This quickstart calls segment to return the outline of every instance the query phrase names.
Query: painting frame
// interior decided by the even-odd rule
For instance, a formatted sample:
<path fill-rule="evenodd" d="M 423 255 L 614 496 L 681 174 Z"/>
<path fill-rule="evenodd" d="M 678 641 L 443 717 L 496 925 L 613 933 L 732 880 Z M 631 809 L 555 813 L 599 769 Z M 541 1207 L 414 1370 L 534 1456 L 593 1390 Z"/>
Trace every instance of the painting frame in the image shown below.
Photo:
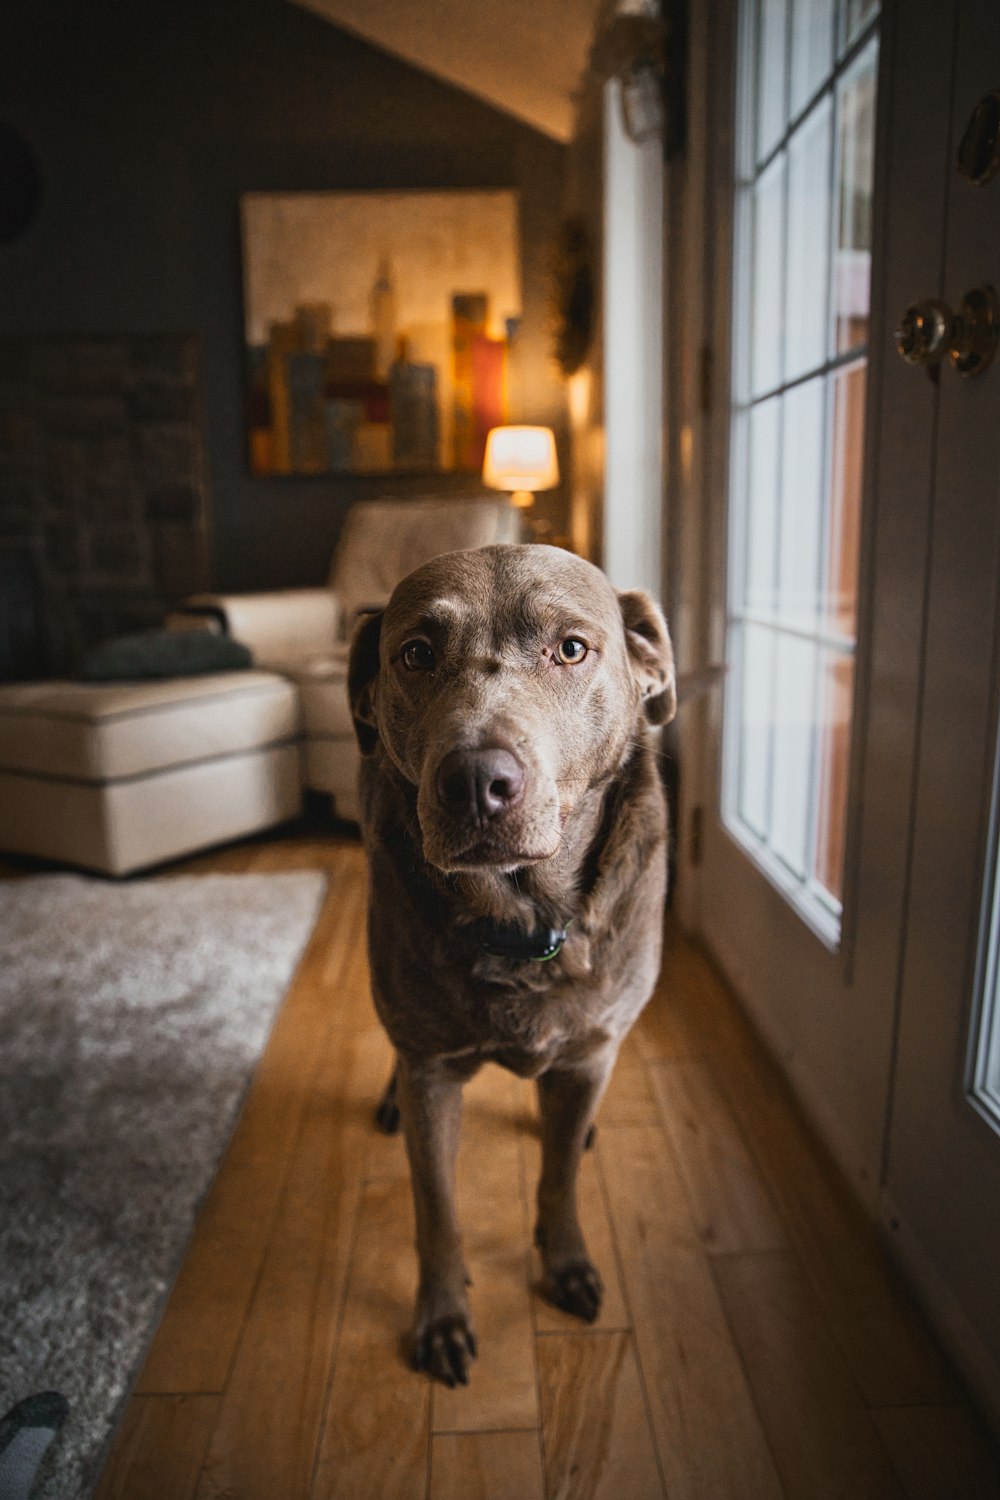
<path fill-rule="evenodd" d="M 281 192 L 247 192 L 239 200 L 243 259 L 247 442 L 251 472 L 259 477 L 471 473 L 480 469 L 487 431 L 509 419 L 523 306 L 519 198 L 515 189 Z"/>

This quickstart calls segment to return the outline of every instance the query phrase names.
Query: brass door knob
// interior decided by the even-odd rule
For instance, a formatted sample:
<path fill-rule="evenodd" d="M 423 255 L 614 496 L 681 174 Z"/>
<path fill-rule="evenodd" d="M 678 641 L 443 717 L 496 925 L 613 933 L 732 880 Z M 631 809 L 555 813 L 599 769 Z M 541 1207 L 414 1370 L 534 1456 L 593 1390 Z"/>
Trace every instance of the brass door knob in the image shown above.
<path fill-rule="evenodd" d="M 905 361 L 934 369 L 948 357 L 957 373 L 966 377 L 981 374 L 993 362 L 1000 339 L 1000 303 L 992 286 L 982 286 L 969 292 L 956 313 L 938 299 L 925 299 L 915 303 L 906 309 L 895 332 L 896 350 Z"/>
<path fill-rule="evenodd" d="M 938 365 L 948 354 L 954 333 L 955 317 L 947 305 L 934 299 L 925 299 L 907 307 L 894 334 L 897 352 L 906 362 L 926 366 Z"/>

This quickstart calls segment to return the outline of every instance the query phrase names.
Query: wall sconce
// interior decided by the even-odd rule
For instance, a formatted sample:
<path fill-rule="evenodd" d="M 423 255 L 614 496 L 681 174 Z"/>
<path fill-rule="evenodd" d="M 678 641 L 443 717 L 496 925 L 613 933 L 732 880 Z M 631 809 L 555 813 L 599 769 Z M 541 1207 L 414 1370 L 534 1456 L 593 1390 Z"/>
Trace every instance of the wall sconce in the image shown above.
<path fill-rule="evenodd" d="M 594 45 L 591 64 L 601 77 L 617 79 L 624 132 L 636 144 L 662 137 L 665 158 L 670 159 L 684 151 L 686 132 L 685 108 L 687 27 L 684 0 L 621 0 Z"/>
<path fill-rule="evenodd" d="M 510 492 L 512 504 L 522 510 L 533 506 L 535 492 L 554 488 L 560 481 L 554 434 L 550 428 L 535 426 L 504 426 L 494 428 L 488 433 L 482 474 L 483 483 L 492 488 Z"/>

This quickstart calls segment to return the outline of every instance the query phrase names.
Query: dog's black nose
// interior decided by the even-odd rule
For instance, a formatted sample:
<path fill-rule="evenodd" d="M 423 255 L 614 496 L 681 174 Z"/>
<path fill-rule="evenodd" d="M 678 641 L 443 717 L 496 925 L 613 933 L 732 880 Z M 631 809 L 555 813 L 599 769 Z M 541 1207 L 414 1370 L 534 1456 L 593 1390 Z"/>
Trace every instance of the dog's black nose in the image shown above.
<path fill-rule="evenodd" d="M 498 745 L 473 749 L 456 749 L 447 754 L 438 767 L 436 785 L 441 805 L 452 815 L 482 822 L 495 818 L 517 803 L 523 793 L 525 778 L 524 767 L 511 752 Z"/>

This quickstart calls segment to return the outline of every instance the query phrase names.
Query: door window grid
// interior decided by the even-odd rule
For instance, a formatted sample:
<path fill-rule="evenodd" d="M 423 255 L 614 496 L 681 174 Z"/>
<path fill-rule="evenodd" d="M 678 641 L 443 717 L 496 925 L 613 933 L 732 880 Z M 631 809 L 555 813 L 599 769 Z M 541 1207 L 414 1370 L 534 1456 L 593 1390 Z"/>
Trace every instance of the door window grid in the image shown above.
<path fill-rule="evenodd" d="M 739 108 L 742 160 L 737 164 L 734 389 L 728 630 L 730 673 L 724 741 L 723 812 L 731 831 L 827 941 L 839 939 L 850 731 L 853 704 L 857 569 L 869 278 L 877 7 L 830 0 L 747 0 L 743 7 L 743 78 Z"/>

